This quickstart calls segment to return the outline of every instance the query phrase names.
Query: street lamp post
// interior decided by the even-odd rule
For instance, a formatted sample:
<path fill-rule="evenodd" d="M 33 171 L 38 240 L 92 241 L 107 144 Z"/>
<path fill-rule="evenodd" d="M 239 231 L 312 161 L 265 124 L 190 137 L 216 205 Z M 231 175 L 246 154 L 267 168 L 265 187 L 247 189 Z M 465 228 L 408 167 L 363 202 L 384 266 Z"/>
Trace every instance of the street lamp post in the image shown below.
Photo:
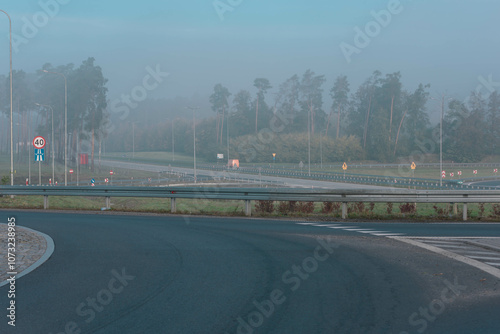
<path fill-rule="evenodd" d="M 227 135 L 227 167 L 229 168 L 230 161 L 229 152 L 229 120 L 229 112 L 228 110 L 227 117 L 226 125 Z"/>
<path fill-rule="evenodd" d="M 65 130 L 64 149 L 64 164 L 65 182 L 65 186 L 67 186 L 67 80 L 65 75 L 61 73 L 45 70 L 43 70 L 43 72 L 48 73 L 59 75 L 63 77 L 64 78 L 65 88 Z"/>
<path fill-rule="evenodd" d="M 308 113 L 308 175 L 311 176 L 310 162 L 311 158 L 311 154 L 310 149 L 311 151 L 310 138 L 310 130 L 311 126 L 310 125 L 311 111 L 310 109 L 312 108 L 309 108 Z"/>
<path fill-rule="evenodd" d="M 54 113 L 53 108 L 49 105 L 43 105 L 38 103 L 34 103 L 37 105 L 43 107 L 47 107 L 51 109 L 51 140 L 50 147 L 51 145 L 52 165 L 52 181 L 55 185 L 55 165 L 54 140 Z"/>
<path fill-rule="evenodd" d="M 440 173 L 439 177 L 440 183 L 440 187 L 442 187 L 442 182 L 443 176 L 442 178 L 443 164 L 443 153 L 442 155 L 443 149 L 443 125 L 444 111 L 444 107 L 445 99 L 446 95 L 442 94 L 441 105 L 440 126 Z M 435 100 L 439 100 L 438 99 L 431 97 L 431 99 Z M 452 99 L 447 99 L 450 100 Z"/>
<path fill-rule="evenodd" d="M 172 119 L 171 125 L 172 131 L 171 129 L 172 135 L 172 161 L 175 161 L 175 147 L 174 130 L 174 119 Z"/>
<path fill-rule="evenodd" d="M 321 134 L 323 132 L 327 133 L 326 132 L 327 129 L 325 129 L 320 132 L 320 168 L 323 169 L 323 157 L 322 142 L 322 138 L 323 138 Z"/>
<path fill-rule="evenodd" d="M 195 114 L 195 110 L 199 109 L 199 107 L 187 107 L 185 108 L 193 111 L 193 142 L 194 154 L 193 152 L 194 160 L 194 183 L 198 182 L 197 181 L 196 162 L 196 131 Z"/>
<path fill-rule="evenodd" d="M 174 130 L 174 119 L 171 120 L 171 124 L 172 142 L 172 161 L 175 161 L 175 147 Z M 170 121 L 170 119 L 168 118 L 164 119 L 167 121 Z"/>
<path fill-rule="evenodd" d="M 12 74 L 12 26 L 11 19 L 8 13 L 3 10 L 0 10 L 2 12 L 8 17 L 9 23 L 9 39 L 10 61 L 10 170 L 10 175 L 11 187 L 13 184 L 14 179 L 13 156 L 13 88 L 12 79 L 13 81 Z"/>

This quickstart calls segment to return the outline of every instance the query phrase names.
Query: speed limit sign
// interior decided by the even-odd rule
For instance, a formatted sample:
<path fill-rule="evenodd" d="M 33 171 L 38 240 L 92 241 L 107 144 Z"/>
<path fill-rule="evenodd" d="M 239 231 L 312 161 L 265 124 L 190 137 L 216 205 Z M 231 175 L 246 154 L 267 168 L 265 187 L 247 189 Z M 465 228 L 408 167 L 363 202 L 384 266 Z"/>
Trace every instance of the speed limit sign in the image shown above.
<path fill-rule="evenodd" d="M 46 143 L 45 139 L 41 136 L 38 136 L 33 139 L 33 146 L 37 149 L 41 149 L 45 147 Z"/>

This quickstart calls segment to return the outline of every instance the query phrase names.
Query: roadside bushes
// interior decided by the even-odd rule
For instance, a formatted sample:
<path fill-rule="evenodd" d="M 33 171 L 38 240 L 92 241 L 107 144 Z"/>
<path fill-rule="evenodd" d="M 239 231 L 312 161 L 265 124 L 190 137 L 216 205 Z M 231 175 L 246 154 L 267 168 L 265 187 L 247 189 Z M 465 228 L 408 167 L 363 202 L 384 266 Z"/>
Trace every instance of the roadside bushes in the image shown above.
<path fill-rule="evenodd" d="M 256 212 L 261 213 L 272 213 L 274 210 L 274 201 L 256 201 L 255 208 Z"/>
<path fill-rule="evenodd" d="M 288 201 L 284 201 L 280 202 L 276 207 L 273 201 L 256 201 L 255 209 L 257 213 L 272 213 L 276 210 L 282 215 L 287 215 L 291 213 L 297 213 L 310 214 L 314 212 L 314 202 L 306 202 Z"/>
<path fill-rule="evenodd" d="M 399 209 L 400 207 L 400 211 L 403 215 L 410 214 L 416 214 L 416 207 L 415 203 L 403 203 L 405 204 L 400 204 Z"/>

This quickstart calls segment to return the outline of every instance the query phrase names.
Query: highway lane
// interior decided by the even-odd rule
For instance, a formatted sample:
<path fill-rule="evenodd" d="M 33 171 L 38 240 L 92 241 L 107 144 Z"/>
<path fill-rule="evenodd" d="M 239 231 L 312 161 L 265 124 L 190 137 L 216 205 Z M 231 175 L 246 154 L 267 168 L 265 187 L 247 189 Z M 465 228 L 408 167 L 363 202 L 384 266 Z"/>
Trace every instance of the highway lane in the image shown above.
<path fill-rule="evenodd" d="M 212 177 L 248 180 L 249 179 L 255 182 L 264 181 L 277 182 L 283 185 L 294 187 L 310 188 L 339 189 L 387 189 L 387 187 L 348 183 L 344 183 L 325 181 L 320 181 L 304 179 L 273 176 L 263 176 L 241 173 L 241 174 L 236 171 L 216 171 L 197 169 L 197 176 L 208 176 Z M 110 160 L 102 160 L 100 164 L 113 168 L 132 169 L 153 172 L 160 172 L 171 171 L 190 175 L 194 175 L 194 170 L 190 168 L 172 167 L 148 164 L 141 163 L 125 162 Z"/>
<path fill-rule="evenodd" d="M 55 241 L 55 253 L 45 264 L 17 282 L 18 319 L 15 330 L 7 327 L 5 319 L 0 324 L 0 333 L 203 333 L 418 333 L 497 333 L 500 325 L 497 315 L 500 299 L 497 278 L 468 265 L 382 235 L 425 236 L 500 236 L 500 226 L 496 224 L 466 224 L 338 223 L 286 221 L 259 219 L 189 217 L 161 215 L 61 214 L 46 212 L 14 212 L 18 223 L 50 235 Z M 0 291 L 0 300 L 5 301 L 7 290 L 4 286 Z M 1 211 L 4 218 L 12 212 Z"/>

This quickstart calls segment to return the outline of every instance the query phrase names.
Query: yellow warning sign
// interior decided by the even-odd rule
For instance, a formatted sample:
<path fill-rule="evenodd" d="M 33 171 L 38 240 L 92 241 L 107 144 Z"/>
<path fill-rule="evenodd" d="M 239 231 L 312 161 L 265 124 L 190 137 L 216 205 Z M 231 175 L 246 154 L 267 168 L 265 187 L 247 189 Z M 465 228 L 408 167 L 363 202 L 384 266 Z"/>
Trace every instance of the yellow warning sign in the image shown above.
<path fill-rule="evenodd" d="M 412 162 L 411 167 L 412 170 L 415 170 L 416 169 L 416 165 L 415 162 Z"/>
<path fill-rule="evenodd" d="M 342 166 L 342 169 L 345 170 L 347 169 L 347 164 L 344 162 Z"/>

